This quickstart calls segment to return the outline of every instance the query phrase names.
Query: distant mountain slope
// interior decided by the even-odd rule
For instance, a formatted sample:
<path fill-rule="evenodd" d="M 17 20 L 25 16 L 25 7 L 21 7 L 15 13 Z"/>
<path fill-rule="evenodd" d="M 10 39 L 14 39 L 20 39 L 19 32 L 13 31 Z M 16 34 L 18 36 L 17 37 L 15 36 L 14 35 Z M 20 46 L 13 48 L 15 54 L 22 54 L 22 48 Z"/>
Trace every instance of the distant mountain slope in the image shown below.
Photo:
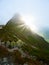
<path fill-rule="evenodd" d="M 45 40 L 47 40 L 49 43 L 49 28 L 47 26 L 46 28 L 42 28 L 39 32 L 40 33 L 44 36 Z"/>

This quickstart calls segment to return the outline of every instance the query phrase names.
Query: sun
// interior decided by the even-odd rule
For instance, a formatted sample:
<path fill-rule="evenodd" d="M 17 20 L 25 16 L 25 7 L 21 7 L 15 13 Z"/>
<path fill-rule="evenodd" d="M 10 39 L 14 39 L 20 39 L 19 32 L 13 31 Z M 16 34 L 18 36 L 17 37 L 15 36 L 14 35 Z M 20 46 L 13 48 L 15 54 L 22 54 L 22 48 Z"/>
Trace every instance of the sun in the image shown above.
<path fill-rule="evenodd" d="M 34 23 L 35 19 L 33 16 L 29 15 L 25 15 L 21 17 L 21 21 L 22 19 L 27 27 L 28 26 L 33 32 L 37 32 L 37 28 Z"/>

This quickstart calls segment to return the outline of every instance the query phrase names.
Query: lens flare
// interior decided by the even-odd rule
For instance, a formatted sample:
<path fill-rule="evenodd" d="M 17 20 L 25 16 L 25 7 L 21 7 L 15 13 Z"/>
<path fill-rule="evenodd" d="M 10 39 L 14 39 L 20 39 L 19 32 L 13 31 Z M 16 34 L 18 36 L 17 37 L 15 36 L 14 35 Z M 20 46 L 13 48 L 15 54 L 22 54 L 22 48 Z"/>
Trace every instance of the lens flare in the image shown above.
<path fill-rule="evenodd" d="M 21 20 L 24 21 L 25 25 L 30 28 L 33 32 L 37 32 L 37 28 L 34 24 L 34 17 L 30 16 L 29 16 L 25 15 L 27 16 L 23 16 L 22 15 Z"/>

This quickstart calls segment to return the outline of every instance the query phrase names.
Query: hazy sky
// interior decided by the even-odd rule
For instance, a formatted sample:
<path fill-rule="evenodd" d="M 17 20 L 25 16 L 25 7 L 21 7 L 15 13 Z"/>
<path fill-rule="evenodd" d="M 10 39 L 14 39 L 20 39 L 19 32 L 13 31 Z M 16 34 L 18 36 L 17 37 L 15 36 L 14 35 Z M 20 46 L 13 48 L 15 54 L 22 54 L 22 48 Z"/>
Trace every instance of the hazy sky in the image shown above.
<path fill-rule="evenodd" d="M 6 24 L 9 19 L 16 13 L 20 13 L 20 14 L 33 16 L 34 20 L 35 19 L 34 23 L 37 27 L 41 28 L 39 27 L 49 27 L 49 0 L 0 0 L 0 24 Z M 33 22 L 33 21 L 32 20 L 32 22 Z"/>

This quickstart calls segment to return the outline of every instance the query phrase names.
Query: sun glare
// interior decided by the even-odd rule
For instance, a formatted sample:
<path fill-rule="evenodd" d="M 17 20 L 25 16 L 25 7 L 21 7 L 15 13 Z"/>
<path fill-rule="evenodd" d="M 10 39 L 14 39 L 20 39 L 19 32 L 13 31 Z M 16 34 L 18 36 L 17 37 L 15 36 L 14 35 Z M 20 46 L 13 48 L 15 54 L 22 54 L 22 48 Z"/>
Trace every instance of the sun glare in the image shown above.
<path fill-rule="evenodd" d="M 23 20 L 26 25 L 26 26 L 30 27 L 30 28 L 33 32 L 37 32 L 37 28 L 34 24 L 34 20 L 35 21 L 33 16 L 27 15 L 29 16 L 25 15 L 27 16 L 23 16 L 22 15 L 21 20 Z"/>

